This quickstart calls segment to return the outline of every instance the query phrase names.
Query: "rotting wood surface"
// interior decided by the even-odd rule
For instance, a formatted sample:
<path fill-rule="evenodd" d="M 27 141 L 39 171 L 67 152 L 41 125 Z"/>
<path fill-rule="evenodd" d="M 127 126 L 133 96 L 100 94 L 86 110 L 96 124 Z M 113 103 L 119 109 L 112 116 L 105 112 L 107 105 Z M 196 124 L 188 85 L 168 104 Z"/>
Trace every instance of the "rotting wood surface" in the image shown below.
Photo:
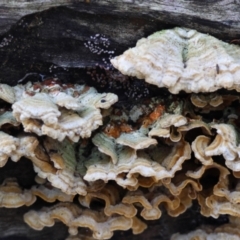
<path fill-rule="evenodd" d="M 15 0 L 11 1 L 3 0 L 0 3 L 0 13 L 1 17 L 0 22 L 0 33 L 6 32 L 8 29 L 22 17 L 29 14 L 45 10 L 51 7 L 65 6 L 73 9 L 79 12 L 90 12 L 98 14 L 106 13 L 109 14 L 112 12 L 117 15 L 141 15 L 147 15 L 152 17 L 156 20 L 162 21 L 191 28 L 198 28 L 198 30 L 218 35 L 225 34 L 231 38 L 239 37 L 240 23 L 239 24 L 240 14 L 239 10 L 240 4 L 239 0 L 205 0 L 201 1 L 197 0 L 188 1 L 184 0 L 115 0 L 67 0 L 43 0 L 21 1 Z"/>

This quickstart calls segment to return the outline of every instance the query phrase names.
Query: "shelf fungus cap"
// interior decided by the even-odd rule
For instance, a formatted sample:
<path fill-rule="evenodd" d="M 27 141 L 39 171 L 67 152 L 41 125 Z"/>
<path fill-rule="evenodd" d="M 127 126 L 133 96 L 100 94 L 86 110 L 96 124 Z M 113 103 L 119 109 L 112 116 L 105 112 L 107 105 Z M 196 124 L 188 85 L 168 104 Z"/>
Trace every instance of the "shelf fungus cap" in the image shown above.
<path fill-rule="evenodd" d="M 174 128 L 171 129 L 171 127 L 175 127 L 175 129 L 178 127 L 183 126 L 187 124 L 187 120 L 183 115 L 179 114 L 168 114 L 166 113 L 154 123 L 151 130 L 148 134 L 148 135 L 152 137 L 155 136 L 160 137 L 169 138 L 172 140 L 170 141 L 176 142 L 180 140 L 182 136 L 182 135 L 178 130 L 174 131 Z"/>
<path fill-rule="evenodd" d="M 82 205 L 88 208 L 90 208 L 90 206 L 91 202 L 97 199 L 102 199 L 105 203 L 104 212 L 106 216 L 111 216 L 115 214 L 122 215 L 128 218 L 132 218 L 133 217 L 137 214 L 136 208 L 131 204 L 120 203 L 119 189 L 110 185 L 106 185 L 101 191 L 95 192 L 90 192 L 85 196 L 79 196 L 78 199 L 81 204 Z"/>
<path fill-rule="evenodd" d="M 20 122 L 21 122 L 28 119 L 36 119 L 41 120 L 45 123 L 49 125 L 52 125 L 57 123 L 58 122 L 58 118 L 61 114 L 57 106 L 46 93 L 37 93 L 36 95 L 24 98 L 16 102 L 12 105 L 13 113 L 14 117 Z"/>
<path fill-rule="evenodd" d="M 16 208 L 20 207 L 24 205 L 29 206 L 33 204 L 36 200 L 36 197 L 32 194 L 31 190 L 22 190 L 22 189 L 18 184 L 15 178 L 8 178 L 4 180 L 4 181 L 0 186 L 0 207 L 12 208 Z"/>
<path fill-rule="evenodd" d="M 76 205 L 71 203 L 61 203 L 49 208 L 43 208 L 39 211 L 32 210 L 24 215 L 24 221 L 31 227 L 36 230 L 42 230 L 46 226 L 53 226 L 56 220 L 59 220 L 69 227 L 69 233 L 72 235 L 77 235 L 78 231 L 78 227 L 86 227 L 92 230 L 94 239 L 110 239 L 113 235 L 113 231 L 120 230 L 127 230 L 132 228 L 134 232 L 139 233 L 146 228 L 145 224 L 141 222 L 141 220 L 135 218 L 127 218 L 123 216 L 117 216 L 117 215 L 110 217 L 105 216 L 101 211 L 99 212 L 88 209 L 84 210 Z"/>
<path fill-rule="evenodd" d="M 239 235 L 233 233 L 223 232 L 213 232 L 205 231 L 201 229 L 198 229 L 189 233 L 185 234 L 175 233 L 177 234 L 172 235 L 171 240 L 191 240 L 195 239 L 204 240 L 217 240 L 215 239 L 222 240 L 229 239 L 233 240 L 237 240 L 239 239 Z"/>
<path fill-rule="evenodd" d="M 0 131 L 0 143 L 1 147 L 0 152 L 0 167 L 3 167 L 6 163 L 7 161 L 10 156 L 12 160 L 16 162 L 17 161 L 23 156 L 30 158 L 34 156 L 34 151 L 38 144 L 38 140 L 33 136 L 28 136 L 22 135 L 17 138 Z"/>
<path fill-rule="evenodd" d="M 168 209 L 168 208 L 174 210 L 178 208 L 180 204 L 180 203 L 179 199 L 175 198 L 171 199 L 160 191 L 161 192 L 155 193 L 151 193 L 152 197 L 148 197 L 151 195 L 149 193 L 145 194 L 140 190 L 129 192 L 128 192 L 121 202 L 131 204 L 137 205 L 141 204 L 143 208 L 142 212 L 141 210 L 141 215 L 144 219 L 149 220 L 155 220 L 160 218 L 162 214 L 162 212 L 159 207 L 159 205 L 163 203 L 164 206 Z M 152 199 L 149 202 L 148 198 Z"/>
<path fill-rule="evenodd" d="M 55 223 L 55 219 L 57 219 L 61 221 L 67 225 L 71 223 L 74 219 L 75 218 L 82 213 L 82 209 L 77 207 L 75 204 L 69 203 L 59 203 L 50 208 L 44 207 L 39 211 L 37 211 L 31 210 L 24 215 L 24 221 L 32 228 L 36 230 L 41 230 L 46 226 L 50 227 L 54 225 Z"/>
<path fill-rule="evenodd" d="M 111 60 L 112 65 L 123 73 L 123 74 L 143 79 L 147 82 L 161 87 L 166 87 L 172 93 L 177 94 L 182 90 L 186 92 L 213 92 L 220 88 L 233 89 L 240 91 L 239 85 L 240 69 L 239 58 L 240 60 L 240 47 L 235 45 L 226 43 L 211 36 L 206 34 L 200 33 L 195 30 L 177 27 L 169 30 L 163 30 L 155 33 L 146 38 L 142 38 L 137 42 L 136 47 L 130 49 L 126 51 L 121 55 Z"/>
<path fill-rule="evenodd" d="M 143 149 L 147 148 L 152 145 L 156 145 L 157 144 L 157 140 L 156 139 L 145 136 L 145 135 L 138 131 L 134 131 L 136 132 L 126 133 L 122 133 L 116 140 L 117 143 L 125 146 L 129 146 L 131 148 L 136 150 Z"/>
<path fill-rule="evenodd" d="M 18 139 L 15 138 L 1 131 L 0 132 L 0 142 L 1 146 L 0 153 L 0 167 L 3 167 L 6 163 L 11 154 L 15 151 L 16 151 L 18 144 Z"/>
<path fill-rule="evenodd" d="M 217 107 L 223 103 L 223 97 L 220 95 L 214 94 L 206 95 L 208 96 L 201 94 L 192 94 L 190 99 L 193 105 L 199 108 L 203 108 L 207 106 L 208 104 L 213 107 Z"/>
<path fill-rule="evenodd" d="M 13 115 L 11 111 L 8 111 L 4 112 L 4 113 L 0 115 L 0 127 L 1 127 L 6 124 L 9 124 L 13 126 L 19 126 L 20 124 L 15 118 Z"/>
<path fill-rule="evenodd" d="M 72 202 L 74 197 L 74 195 L 67 194 L 61 191 L 61 190 L 51 186 L 50 184 L 44 184 L 46 185 L 34 186 L 31 188 L 32 194 L 41 198 L 45 201 L 48 202 L 53 202 L 57 200 L 61 201 L 62 202 Z"/>
<path fill-rule="evenodd" d="M 53 187 L 55 187 L 59 189 L 63 192 L 69 195 L 77 195 L 75 194 L 85 195 L 87 194 L 86 189 L 86 185 L 82 179 L 80 171 L 77 166 L 78 163 L 75 154 L 75 146 L 70 141 L 66 139 L 61 142 L 56 141 L 50 138 L 46 138 L 44 142 L 44 147 L 46 152 L 49 156 L 53 166 L 56 171 L 46 171 L 44 166 L 38 165 L 34 164 L 34 169 L 38 174 L 38 176 L 49 181 Z M 48 161 L 46 165 L 49 165 Z"/>
<path fill-rule="evenodd" d="M 170 147 L 164 145 L 160 146 L 153 146 L 148 155 L 141 150 L 137 153 L 136 150 L 126 146 L 122 147 L 118 153 L 118 160 L 116 164 L 111 161 L 108 155 L 98 153 L 95 148 L 85 165 L 87 169 L 84 179 L 87 181 L 95 181 L 100 179 L 106 182 L 113 180 L 117 182 L 117 184 L 125 188 L 130 188 L 134 190 L 141 186 L 149 187 L 160 180 L 168 177 L 172 178 L 174 176 L 175 172 L 181 169 L 184 162 L 191 157 L 191 151 L 189 143 L 181 141 Z"/>
<path fill-rule="evenodd" d="M 10 86 L 6 84 L 0 84 L 0 99 L 1 99 L 9 103 L 13 104 L 15 101 L 15 93 L 14 89 Z"/>
<path fill-rule="evenodd" d="M 106 109 L 108 108 L 118 100 L 117 95 L 110 93 L 98 93 L 94 88 L 76 84 L 70 89 L 65 89 L 60 86 L 61 85 L 55 84 L 56 89 L 52 89 L 45 86 L 44 83 L 39 83 L 32 85 L 31 83 L 24 85 L 18 85 L 14 90 L 17 95 L 16 99 L 12 106 L 13 111 L 13 115 L 16 119 L 16 120 L 22 124 L 26 132 L 32 132 L 40 136 L 45 135 L 50 136 L 50 137 L 59 141 L 63 141 L 66 137 L 76 143 L 81 137 L 86 138 L 90 137 L 92 132 L 102 124 L 102 119 L 101 108 Z M 0 99 L 1 97 L 1 91 L 0 93 Z"/>
<path fill-rule="evenodd" d="M 210 157 L 217 155 L 221 155 L 225 158 L 226 162 L 226 166 L 234 171 L 239 171 L 240 169 L 240 164 L 239 160 L 240 150 L 238 136 L 238 134 L 234 126 L 230 124 L 220 123 L 222 124 L 214 124 L 210 126 L 215 129 L 216 129 L 217 133 L 216 137 L 215 138 L 212 143 L 205 148 L 205 156 Z"/>
<path fill-rule="evenodd" d="M 199 228 L 201 229 L 197 229 L 186 234 L 184 234 L 176 233 L 172 235 L 171 240 L 189 240 L 196 239 L 217 240 L 215 239 L 222 240 L 229 239 L 234 240 L 238 240 L 240 236 L 239 223 L 239 217 L 235 217 L 229 216 L 229 223 L 223 224 L 219 226 L 212 226 L 204 225 Z"/>
<path fill-rule="evenodd" d="M 97 133 L 92 139 L 93 144 L 97 146 L 99 151 L 111 157 L 112 162 L 115 164 L 117 163 L 118 159 L 116 148 L 116 143 L 114 139 L 115 138 L 108 137 L 106 134 L 102 133 Z"/>

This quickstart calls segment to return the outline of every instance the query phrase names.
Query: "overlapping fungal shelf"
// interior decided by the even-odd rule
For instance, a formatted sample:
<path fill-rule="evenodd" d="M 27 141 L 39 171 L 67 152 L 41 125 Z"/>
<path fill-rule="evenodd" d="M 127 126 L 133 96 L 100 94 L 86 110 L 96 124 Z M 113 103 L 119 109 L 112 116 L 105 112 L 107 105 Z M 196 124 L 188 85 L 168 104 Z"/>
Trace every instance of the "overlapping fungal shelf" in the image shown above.
<path fill-rule="evenodd" d="M 24 157 L 30 160 L 36 173 L 36 184 L 29 189 L 22 189 L 14 178 L 5 179 L 0 188 L 1 206 L 11 208 L 33 204 L 38 197 L 53 205 L 37 210 L 31 210 L 24 215 L 24 221 L 32 228 L 38 230 L 53 226 L 56 221 L 62 221 L 69 229 L 69 239 L 81 239 L 77 229 L 82 227 L 91 229 L 93 239 L 110 239 L 116 230 L 132 230 L 133 234 L 139 234 L 147 228 L 148 221 L 160 219 L 163 207 L 172 217 L 177 217 L 191 207 L 193 201 L 198 201 L 203 216 L 218 218 L 222 214 L 228 214 L 231 218 L 230 224 L 215 228 L 207 226 L 183 236 L 179 234 L 172 235 L 172 239 L 191 239 L 195 237 L 207 240 L 207 235 L 213 239 L 239 238 L 239 232 L 235 227 L 239 225 L 240 209 L 240 155 L 239 132 L 240 120 L 238 108 L 240 95 L 236 92 L 230 94 L 226 91 L 220 95 L 216 90 L 220 88 L 233 89 L 238 87 L 238 70 L 240 66 L 236 53 L 240 51 L 238 47 L 224 43 L 210 36 L 198 33 L 194 30 L 176 28 L 160 32 L 138 42 L 137 47 L 126 51 L 123 55 L 112 60 L 113 64 L 126 74 L 139 77 L 160 87 L 168 87 L 170 92 L 177 93 L 181 90 L 191 94 L 148 97 L 150 98 L 120 106 L 114 104 L 118 99 L 116 95 L 111 93 L 98 93 L 94 88 L 75 84 L 65 84 L 55 80 L 50 80 L 11 87 L 5 84 L 0 84 L 0 96 L 3 106 L 0 113 L 0 166 L 4 167 L 8 160 L 17 161 Z M 199 57 L 199 65 L 195 65 Z"/>
<path fill-rule="evenodd" d="M 217 227 L 209 226 L 204 226 L 201 228 L 191 232 L 187 234 L 181 234 L 177 233 L 172 236 L 171 240 L 179 240 L 198 239 L 204 239 L 213 240 L 217 239 L 222 240 L 229 239 L 234 240 L 238 240 L 240 236 L 239 225 L 239 218 L 233 217 L 232 216 L 228 218 L 230 218 L 230 222 L 221 226 Z"/>
<path fill-rule="evenodd" d="M 235 45 L 223 42 L 209 35 L 200 33 L 195 30 L 182 28 L 178 28 L 160 31 L 153 34 L 147 38 L 143 38 L 138 41 L 136 47 L 130 49 L 124 52 L 124 54 L 111 60 L 112 64 L 124 74 L 142 79 L 149 83 L 153 84 L 159 87 L 167 87 L 171 93 L 179 93 L 182 89 L 186 92 L 213 92 L 221 88 L 232 89 L 239 90 L 239 85 L 240 69 L 239 60 L 240 48 Z"/>

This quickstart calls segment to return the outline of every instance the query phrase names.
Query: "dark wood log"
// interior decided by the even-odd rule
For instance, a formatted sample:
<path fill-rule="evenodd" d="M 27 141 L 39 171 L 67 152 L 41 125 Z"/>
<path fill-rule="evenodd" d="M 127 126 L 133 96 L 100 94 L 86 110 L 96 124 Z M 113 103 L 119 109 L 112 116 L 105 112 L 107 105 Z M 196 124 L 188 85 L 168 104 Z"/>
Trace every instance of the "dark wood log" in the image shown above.
<path fill-rule="evenodd" d="M 121 53 L 128 48 L 134 46 L 137 40 L 159 30 L 179 26 L 193 28 L 203 32 L 211 34 L 221 39 L 228 41 L 233 39 L 240 38 L 240 5 L 239 1 L 221 0 L 206 0 L 202 1 L 196 0 L 189 1 L 183 0 L 170 1 L 166 0 L 82 0 L 51 0 L 15 1 L 1 0 L 0 8 L 0 82 L 13 85 L 19 82 L 36 81 L 51 77 L 58 77 L 61 81 L 87 83 L 96 87 L 102 92 L 108 85 L 102 86 L 88 73 L 94 71 L 105 71 L 109 64 L 108 58 Z M 216 224 L 227 221 L 225 216 L 215 221 L 204 218 L 200 215 L 198 207 L 194 204 L 194 207 L 178 218 L 171 218 L 164 212 L 160 220 L 149 222 L 149 227 L 141 236 L 133 236 L 131 231 L 116 233 L 113 239 L 168 239 L 173 232 L 182 231 L 188 231 L 204 223 Z M 60 223 L 51 228 L 45 228 L 41 233 L 31 229 L 23 222 L 22 216 L 29 208 L 24 207 L 16 209 L 0 209 L 0 225 L 1 239 L 65 239 L 67 235 L 67 228 Z M 0 180 L 10 176 L 17 176 L 21 185 L 27 188 L 31 186 L 35 175 L 31 165 L 27 160 L 21 160 L 18 164 L 10 162 L 5 167 L 0 169 Z M 90 47 L 95 42 L 91 37 L 97 37 L 97 33 L 106 38 L 108 47 L 104 46 L 103 42 L 100 42 L 100 48 L 107 52 L 99 54 L 101 50 Z M 44 205 L 40 200 L 30 208 L 38 208 Z"/>
<path fill-rule="evenodd" d="M 108 57 L 108 54 L 93 54 L 83 45 L 90 40 L 90 37 L 99 34 L 105 35 L 109 39 L 110 45 L 108 49 L 114 51 L 114 55 L 117 55 L 129 47 L 134 46 L 137 40 L 154 32 L 166 28 L 170 28 L 174 26 L 181 26 L 194 28 L 200 31 L 207 32 L 221 38 L 226 40 L 240 37 L 238 20 L 240 13 L 237 11 L 239 4 L 232 1 L 204 1 L 205 5 L 200 1 L 170 1 L 169 4 L 164 1 L 132 1 L 91 1 L 87 3 L 89 1 L 68 1 L 63 4 L 64 1 L 54 0 L 43 5 L 43 1 L 23 2 L 13 1 L 11 5 L 0 3 L 0 10 L 2 14 L 0 25 L 3 24 L 1 29 L 7 31 L 11 25 L 10 30 L 0 37 L 0 81 L 13 84 L 24 77 L 29 72 L 38 74 L 27 76 L 48 75 L 58 72 L 58 76 L 64 76 L 68 80 L 77 81 L 84 72 L 78 71 L 87 67 L 93 67 L 97 64 L 103 65 L 102 59 Z M 26 14 L 49 7 L 61 5 L 68 7 L 53 8 L 45 11 L 26 16 L 19 20 L 20 15 Z M 66 73 L 66 69 L 75 68 L 79 74 L 75 74 Z M 13 19 L 18 22 L 13 25 Z M 61 72 L 59 67 L 62 67 Z"/>
<path fill-rule="evenodd" d="M 42 0 L 22 1 L 15 0 L 11 1 L 5 0 L 0 1 L 0 12 L 1 16 L 0 25 L 0 33 L 3 33 L 9 30 L 11 26 L 17 22 L 20 18 L 29 14 L 45 10 L 52 7 L 62 6 L 66 6 L 79 12 L 86 12 L 98 14 L 110 14 L 126 16 L 126 15 L 141 16 L 145 15 L 156 20 L 163 21 L 168 23 L 192 28 L 196 28 L 201 31 L 208 32 L 212 34 L 225 35 L 232 38 L 239 37 L 240 26 L 239 21 L 240 16 L 239 9 L 240 5 L 239 1 L 233 0 L 206 0 L 202 1 L 194 0 L 190 1 L 182 0 L 175 1 L 161 0 L 101 0 L 102 1 L 96 0 L 54 0 L 46 1 Z"/>

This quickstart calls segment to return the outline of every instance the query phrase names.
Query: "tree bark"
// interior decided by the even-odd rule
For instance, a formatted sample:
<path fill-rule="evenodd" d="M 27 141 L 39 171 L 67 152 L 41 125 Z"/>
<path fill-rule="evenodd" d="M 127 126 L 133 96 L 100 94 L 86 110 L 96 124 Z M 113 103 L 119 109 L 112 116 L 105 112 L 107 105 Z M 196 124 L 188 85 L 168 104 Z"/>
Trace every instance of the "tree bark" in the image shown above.
<path fill-rule="evenodd" d="M 240 14 L 239 10 L 240 2 L 235 0 L 206 0 L 202 1 L 196 0 L 189 1 L 183 0 L 174 1 L 162 0 L 100 0 L 67 0 L 43 0 L 21 1 L 15 0 L 11 1 L 5 0 L 0 1 L 0 12 L 1 16 L 0 25 L 0 33 L 3 33 L 9 30 L 11 26 L 17 22 L 22 17 L 29 14 L 45 10 L 52 7 L 65 6 L 80 12 L 91 12 L 96 14 L 109 13 L 114 12 L 114 14 L 127 15 L 146 15 L 156 20 L 191 28 L 196 28 L 201 31 L 208 32 L 217 35 L 226 35 L 227 37 L 234 38 L 239 37 L 240 24 L 239 22 Z"/>

